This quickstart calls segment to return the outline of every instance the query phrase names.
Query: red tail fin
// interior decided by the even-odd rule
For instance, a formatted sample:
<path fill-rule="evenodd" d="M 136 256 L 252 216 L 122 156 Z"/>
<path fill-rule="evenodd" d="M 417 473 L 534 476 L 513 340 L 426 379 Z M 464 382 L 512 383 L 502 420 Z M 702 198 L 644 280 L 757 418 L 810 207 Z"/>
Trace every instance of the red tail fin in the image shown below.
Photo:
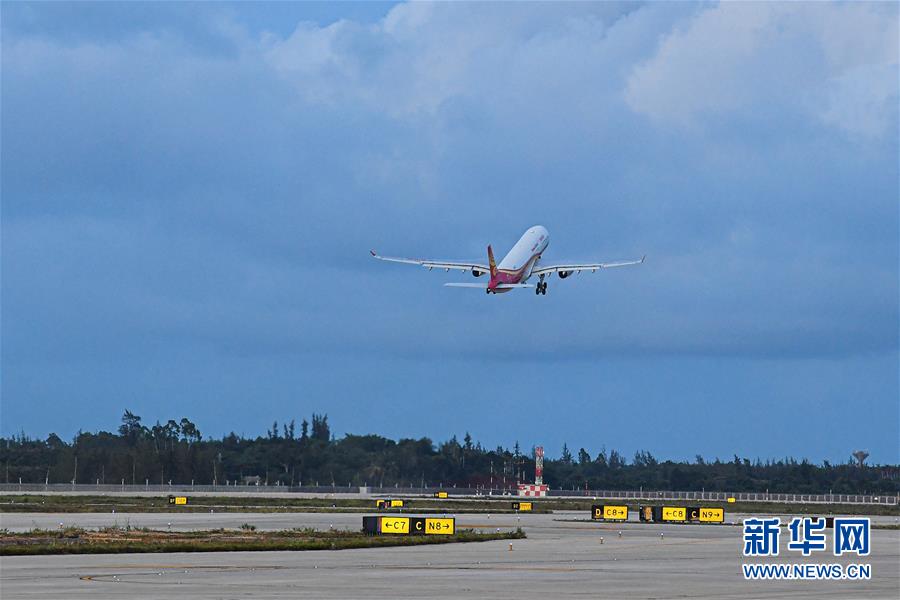
<path fill-rule="evenodd" d="M 489 261 L 489 265 L 491 277 L 496 276 L 497 272 L 496 262 L 495 261 L 491 245 L 489 245 L 487 249 Z"/>

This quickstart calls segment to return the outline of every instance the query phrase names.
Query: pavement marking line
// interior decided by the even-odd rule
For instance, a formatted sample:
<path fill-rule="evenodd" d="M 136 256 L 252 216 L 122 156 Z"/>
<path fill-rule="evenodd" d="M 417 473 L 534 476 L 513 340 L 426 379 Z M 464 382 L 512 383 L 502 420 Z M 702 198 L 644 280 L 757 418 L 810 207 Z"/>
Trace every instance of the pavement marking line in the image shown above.
<path fill-rule="evenodd" d="M 241 568 L 245 568 L 239 565 L 229 566 L 231 565 L 195 565 L 161 564 L 123 564 L 121 565 L 113 564 L 111 565 L 104 565 L 104 568 L 111 569 L 184 569 L 188 568 L 197 569 L 218 569 Z"/>
<path fill-rule="evenodd" d="M 106 573 L 78 576 L 79 580 L 86 581 L 100 581 L 110 577 L 147 576 L 156 574 L 161 570 L 170 571 L 175 574 L 186 571 L 203 572 L 245 571 L 266 570 L 284 570 L 292 567 L 280 565 L 243 566 L 239 565 L 108 565 L 106 569 L 122 569 L 126 571 L 119 573 Z M 126 569 L 139 569 L 139 571 L 130 571 Z"/>
<path fill-rule="evenodd" d="M 400 570 L 441 570 L 452 571 L 456 570 L 467 571 L 504 571 L 527 572 L 548 572 L 571 573 L 615 572 L 610 561 L 602 561 L 603 565 L 593 566 L 572 567 L 538 566 L 527 566 L 510 564 L 478 565 L 461 565 L 457 566 L 447 565 L 415 566 L 403 566 L 385 567 L 385 569 Z M 677 575 L 685 573 L 680 569 L 669 570 L 655 569 L 639 570 L 629 571 L 633 573 Z"/>
<path fill-rule="evenodd" d="M 128 565 L 102 565 L 106 569 L 152 569 L 156 570 L 160 569 L 177 570 L 191 569 L 196 570 L 204 569 L 209 570 L 238 570 L 255 568 L 264 569 L 282 569 L 287 567 L 280 565 L 263 565 L 259 566 L 243 565 L 175 565 L 137 564 L 132 564 Z"/>
<path fill-rule="evenodd" d="M 510 564 L 509 566 L 474 565 L 452 566 L 433 565 L 429 566 L 424 565 L 420 566 L 415 565 L 386 567 L 386 569 L 403 570 L 484 570 L 507 571 L 525 571 L 548 572 L 574 572 L 591 570 L 593 569 L 581 569 L 569 567 L 537 567 L 519 566 Z"/>

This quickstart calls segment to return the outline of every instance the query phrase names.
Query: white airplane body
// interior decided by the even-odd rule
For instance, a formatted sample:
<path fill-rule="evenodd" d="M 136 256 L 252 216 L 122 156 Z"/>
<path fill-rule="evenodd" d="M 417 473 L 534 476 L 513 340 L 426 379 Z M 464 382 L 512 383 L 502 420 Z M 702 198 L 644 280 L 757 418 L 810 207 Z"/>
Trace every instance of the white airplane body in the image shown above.
<path fill-rule="evenodd" d="M 488 246 L 488 265 L 477 263 L 391 257 L 382 256 L 371 250 L 372 257 L 385 261 L 419 265 L 431 270 L 436 268 L 471 272 L 476 278 L 489 273 L 490 277 L 487 283 L 445 283 L 446 287 L 460 287 L 484 289 L 488 294 L 504 293 L 519 288 L 535 288 L 537 295 L 546 294 L 547 288 L 545 278 L 555 272 L 561 279 L 582 271 L 595 272 L 600 269 L 642 264 L 645 259 L 617 262 L 566 264 L 546 266 L 540 266 L 542 255 L 549 245 L 549 234 L 546 228 L 540 225 L 529 228 L 500 262 L 495 264 L 492 246 Z M 533 276 L 540 278 L 537 284 L 526 283 Z"/>

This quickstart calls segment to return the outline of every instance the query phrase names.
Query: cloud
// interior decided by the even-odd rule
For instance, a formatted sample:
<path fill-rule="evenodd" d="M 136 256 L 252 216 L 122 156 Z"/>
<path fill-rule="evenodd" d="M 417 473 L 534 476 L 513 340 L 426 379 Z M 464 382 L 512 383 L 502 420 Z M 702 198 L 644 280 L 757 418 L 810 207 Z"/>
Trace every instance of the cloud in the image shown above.
<path fill-rule="evenodd" d="M 880 139 L 896 132 L 898 20 L 896 4 L 860 3 L 820 5 L 797 3 L 723 3 L 709 6 L 685 24 L 664 35 L 655 56 L 635 68 L 627 83 L 626 96 L 630 108 L 652 118 L 684 125 L 736 113 L 765 119 L 788 110 L 787 116 L 817 118 L 852 135 Z"/>
<path fill-rule="evenodd" d="M 500 6 L 449 6 L 438 3 L 412 3 L 395 7 L 381 22 L 366 25 L 342 20 L 325 27 L 303 22 L 286 40 L 271 35 L 265 39 L 267 61 L 309 101 L 357 103 L 398 118 L 435 115 L 450 102 L 475 97 L 484 101 L 487 92 L 501 95 L 505 105 L 520 93 L 548 88 L 581 66 L 589 65 L 611 23 L 623 15 L 620 6 L 566 5 L 550 10 L 538 5 L 511 12 Z M 578 65 L 567 60 L 575 51 L 588 54 Z M 539 72 L 546 80 L 533 78 Z"/>
<path fill-rule="evenodd" d="M 139 373 L 143 365 L 182 372 L 176 396 L 247 388 L 211 384 L 223 363 L 234 379 L 251 362 L 270 394 L 286 399 L 304 385 L 319 386 L 320 369 L 338 378 L 345 362 L 376 371 L 371 360 L 397 361 L 396 382 L 428 363 L 454 362 L 447 379 L 478 371 L 468 384 L 485 398 L 504 395 L 496 369 L 540 370 L 545 378 L 574 361 L 588 370 L 620 357 L 655 361 L 687 356 L 716 361 L 860 361 L 897 352 L 897 162 L 895 57 L 886 52 L 897 10 L 893 5 L 613 3 L 532 4 L 414 3 L 395 6 L 379 19 L 299 17 L 272 27 L 216 4 L 138 20 L 54 18 L 52 5 L 38 5 L 35 21 L 5 20 L 2 40 L 3 326 L 4 405 L 36 389 L 35 372 L 68 372 L 111 404 L 117 387 L 137 392 L 131 376 L 152 388 L 166 377 Z M 487 243 L 506 248 L 535 222 L 548 226 L 553 240 L 546 261 L 649 257 L 644 266 L 552 281 L 548 297 L 514 294 L 495 298 L 440 287 L 462 276 L 374 263 L 367 250 L 451 259 L 483 259 Z M 571 397 L 592 395 L 591 383 L 581 376 L 566 379 Z M 630 389 L 631 381 L 618 380 L 609 389 Z M 50 380 L 42 394 L 63 393 Z M 194 367 L 206 379 L 191 382 Z"/>
<path fill-rule="evenodd" d="M 359 262 L 371 244 L 386 250 L 479 259 L 487 242 L 511 245 L 518 230 L 543 219 L 559 236 L 553 245 L 560 258 L 652 256 L 645 283 L 631 283 L 636 274 L 611 272 L 602 279 L 610 311 L 641 305 L 652 322 L 639 325 L 640 316 L 584 330 L 558 317 L 548 317 L 565 336 L 541 344 L 547 353 L 633 352 L 766 353 L 800 354 L 883 350 L 896 344 L 882 324 L 892 316 L 890 260 L 858 265 L 853 258 L 863 243 L 877 256 L 896 243 L 896 233 L 883 228 L 897 212 L 890 198 L 890 170 L 865 182 L 865 199 L 851 199 L 839 192 L 869 175 L 871 164 L 844 160 L 844 142 L 814 129 L 792 128 L 789 136 L 748 126 L 735 136 L 735 121 L 715 126 L 729 134 L 710 141 L 709 133 L 675 138 L 633 116 L 630 107 L 678 121 L 708 111 L 749 111 L 755 106 L 780 119 L 794 118 L 804 85 L 869 69 L 884 48 L 876 40 L 858 49 L 827 7 L 729 4 L 708 8 L 567 5 L 559 9 L 413 3 L 395 7 L 380 22 L 299 23 L 290 35 L 252 34 L 230 15 L 204 19 L 231 51 L 212 54 L 185 42 L 191 36 L 177 30 L 143 31 L 116 41 L 58 40 L 42 35 L 7 35 L 4 41 L 5 222 L 11 241 L 47 239 L 47 255 L 35 248 L 33 267 L 76 244 L 84 250 L 69 266 L 74 285 L 130 261 L 157 272 L 153 278 L 129 281 L 129 298 L 156 297 L 157 332 L 191 331 L 225 347 L 280 347 L 296 352 L 310 347 L 367 347 L 366 313 L 342 319 L 330 333 L 315 326 L 332 318 L 294 279 L 339 280 L 372 276 Z M 818 299 L 839 280 L 873 290 L 870 302 L 843 295 L 837 309 Z M 470 316 L 446 294 L 436 300 L 449 321 L 462 319 L 477 330 L 497 317 L 491 312 Z M 466 353 L 471 346 L 458 337 L 426 336 L 413 348 Z M 839 10 L 855 31 L 885 31 L 865 7 Z M 409 320 L 398 313 L 383 333 L 396 351 L 408 347 Z M 279 297 L 271 317 L 298 335 L 285 335 L 247 313 Z M 85 221 L 109 233 L 133 230 L 113 245 L 99 234 L 81 245 Z M 282 281 L 280 287 L 234 288 L 229 269 L 249 281 Z M 877 89 L 852 101 L 842 92 L 840 102 L 881 104 Z M 316 292 L 325 297 L 348 298 L 341 282 Z M 733 303 L 747 301 L 756 307 L 738 321 Z M 291 299 L 320 316 L 298 320 Z M 853 335 L 842 332 L 841 311 L 851 316 Z M 408 286 L 437 285 L 408 273 Z M 829 120 L 848 124 L 847 110 L 836 110 Z M 496 340 L 484 348 L 497 356 L 506 343 Z M 854 131 L 874 127 L 868 111 Z M 28 290 L 28 270 L 12 270 Z M 190 325 L 179 315 L 204 313 Z M 835 164 L 827 177 L 820 172 L 822 162 Z M 380 275 L 404 282 L 390 267 Z M 713 57 L 703 49 L 712 43 L 721 49 Z M 390 293 L 376 278 L 365 284 Z M 298 264 L 314 270 L 300 277 Z"/>

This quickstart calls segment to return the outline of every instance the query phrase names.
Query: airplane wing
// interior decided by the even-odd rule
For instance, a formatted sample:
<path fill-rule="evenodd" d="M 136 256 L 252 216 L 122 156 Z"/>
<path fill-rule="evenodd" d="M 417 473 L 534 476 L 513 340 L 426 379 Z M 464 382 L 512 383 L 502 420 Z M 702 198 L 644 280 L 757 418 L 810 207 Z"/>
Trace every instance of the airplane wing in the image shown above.
<path fill-rule="evenodd" d="M 480 274 L 490 274 L 490 268 L 485 265 L 476 263 L 447 261 L 408 258 L 388 257 L 377 254 L 375 250 L 370 250 L 371 255 L 375 258 L 385 261 L 418 265 L 431 270 L 435 268 L 442 269 L 446 271 L 455 270 L 473 272 Z"/>
<path fill-rule="evenodd" d="M 620 267 L 641 264 L 645 261 L 646 255 L 637 260 L 604 263 L 582 264 L 555 265 L 539 267 L 532 271 L 532 275 L 548 275 L 555 272 L 559 274 L 562 279 L 576 272 L 585 271 L 595 272 L 600 269 Z"/>

